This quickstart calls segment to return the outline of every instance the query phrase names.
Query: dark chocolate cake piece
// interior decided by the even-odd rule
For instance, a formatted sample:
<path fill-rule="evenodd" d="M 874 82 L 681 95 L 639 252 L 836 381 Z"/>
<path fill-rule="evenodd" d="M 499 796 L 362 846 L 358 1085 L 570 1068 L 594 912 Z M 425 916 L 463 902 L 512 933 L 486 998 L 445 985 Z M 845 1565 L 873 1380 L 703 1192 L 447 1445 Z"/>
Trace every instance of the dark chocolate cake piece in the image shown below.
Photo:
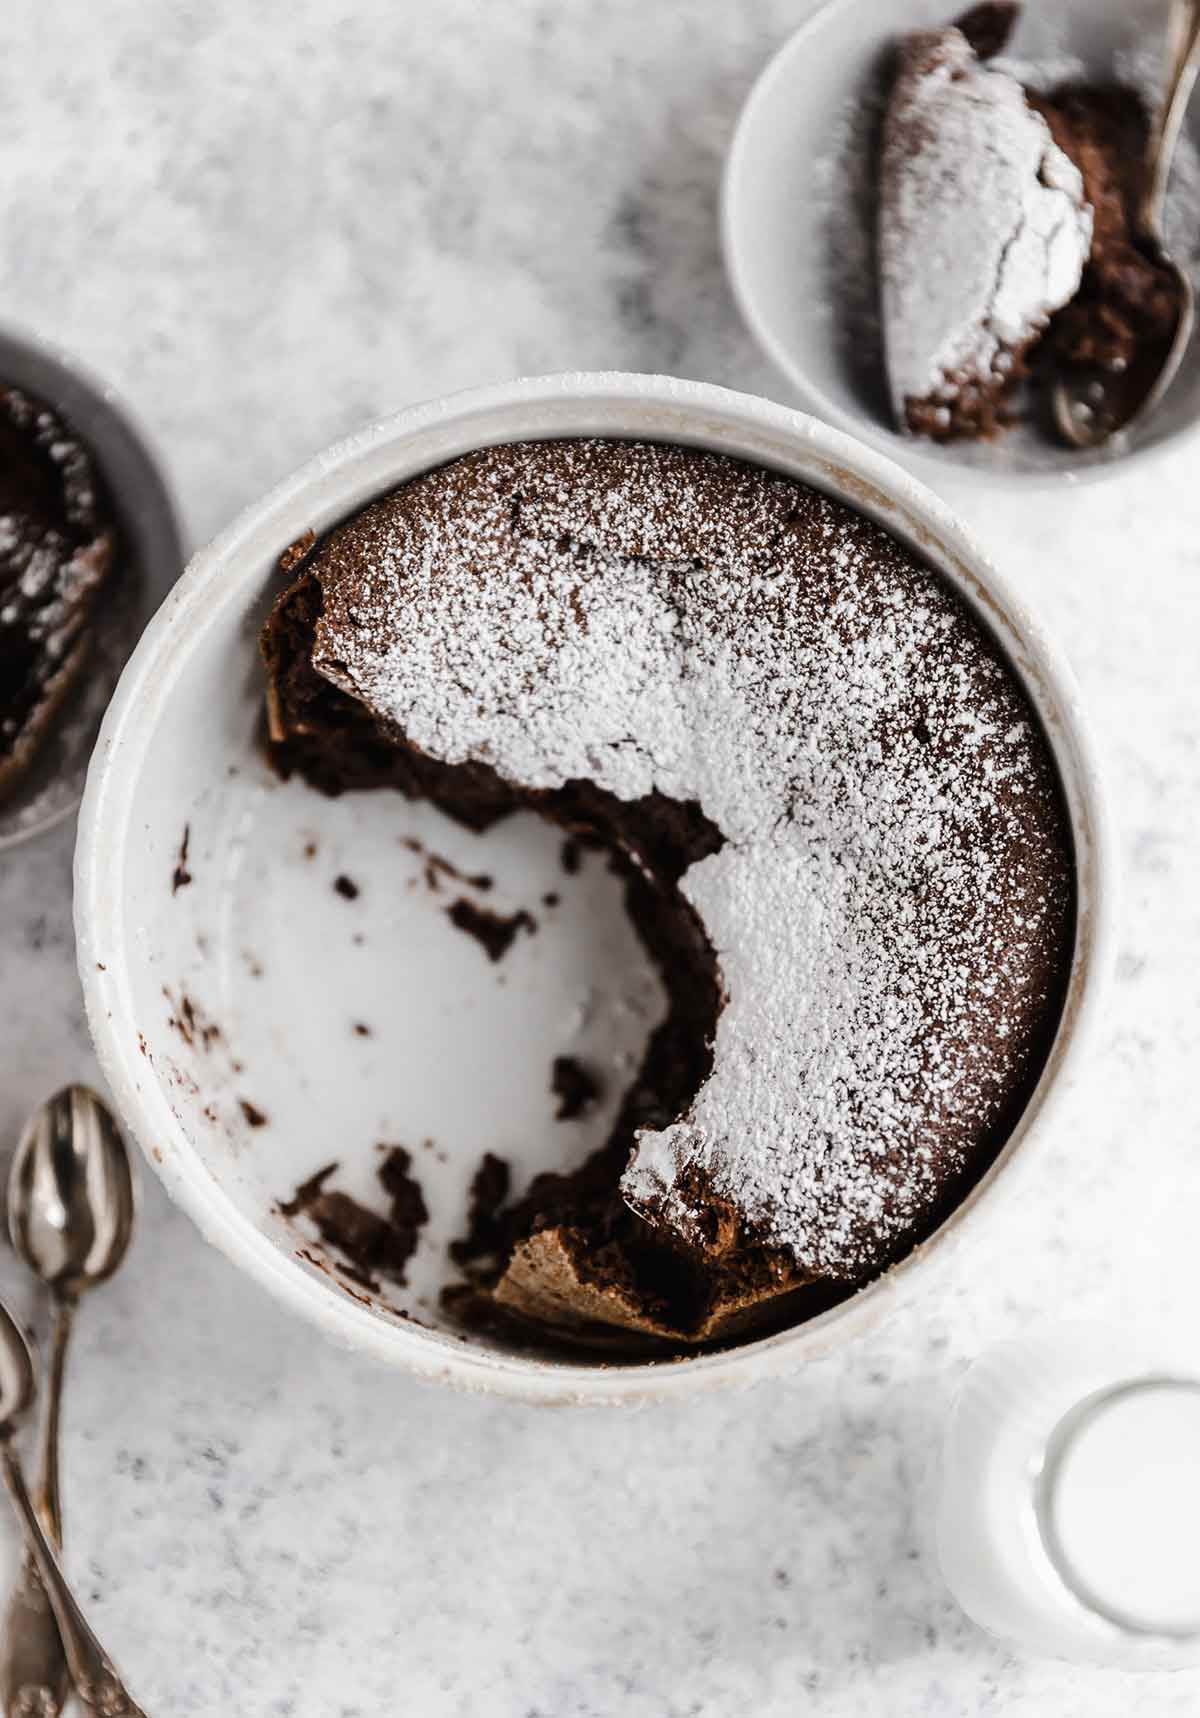
<path fill-rule="evenodd" d="M 1094 214 L 1093 241 L 1078 294 L 1054 317 L 1046 343 L 1049 364 L 1124 371 L 1135 362 L 1140 349 L 1156 348 L 1174 333 L 1179 311 L 1177 284 L 1170 272 L 1156 266 L 1132 243 L 1138 201 L 1142 193 L 1150 116 L 1139 93 L 1125 85 L 1059 84 L 1043 97 L 1031 93 L 1030 100 L 1044 115 L 1057 145 L 1076 163 L 1082 175 L 1084 194 Z"/>
<path fill-rule="evenodd" d="M 16 389 L 0 386 L 0 801 L 10 796 L 35 760 L 41 744 L 86 667 L 96 603 L 115 572 L 115 529 L 91 456 L 56 412 Z"/>
<path fill-rule="evenodd" d="M 1014 77 L 986 65 L 964 29 L 951 25 L 904 38 L 885 121 L 879 195 L 879 259 L 886 362 L 895 416 L 901 429 L 938 440 L 990 437 L 1007 422 L 1011 395 L 1052 315 L 1075 296 L 1090 249 L 1092 221 L 1079 171 Z"/>
<path fill-rule="evenodd" d="M 471 1227 L 455 1254 L 471 1275 L 456 1297 L 464 1316 L 516 1321 L 581 1343 L 644 1342 L 672 1347 L 728 1339 L 818 1310 L 885 1269 L 933 1230 L 992 1162 L 1027 1103 L 1056 1034 L 1074 945 L 1074 870 L 1069 821 L 1050 751 L 1023 692 L 990 635 L 937 575 L 883 530 L 839 502 L 761 468 L 665 444 L 553 441 L 487 448 L 407 483 L 331 532 L 298 564 L 263 633 L 273 763 L 327 793 L 388 785 L 479 830 L 524 806 L 606 853 L 624 880 L 629 918 L 661 974 L 669 1005 L 622 1100 L 610 1139 L 576 1172 L 542 1175 L 513 1199 L 494 1162 L 473 1193 Z"/>
<path fill-rule="evenodd" d="M 1144 188 L 1150 116 L 1139 92 L 1117 82 L 1060 84 L 1045 91 L 1023 86 L 1007 71 L 983 63 L 1005 46 L 1019 7 L 984 3 L 943 29 L 918 32 L 903 39 L 886 119 L 879 192 L 880 277 L 887 362 L 896 420 L 903 429 L 938 440 L 990 437 L 1015 420 L 1017 386 L 1031 377 L 1034 408 L 1064 367 L 1126 373 L 1144 356 L 1156 364 L 1175 331 L 1179 313 L 1177 281 L 1134 243 L 1137 205 Z"/>

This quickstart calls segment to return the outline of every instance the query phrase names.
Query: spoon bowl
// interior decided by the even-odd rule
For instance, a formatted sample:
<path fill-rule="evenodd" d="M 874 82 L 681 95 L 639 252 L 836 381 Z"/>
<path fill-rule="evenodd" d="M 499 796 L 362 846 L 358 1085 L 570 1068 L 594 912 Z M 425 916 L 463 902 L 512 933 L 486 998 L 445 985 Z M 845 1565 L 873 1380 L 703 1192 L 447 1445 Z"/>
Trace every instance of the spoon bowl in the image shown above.
<path fill-rule="evenodd" d="M 1139 247 L 1159 271 L 1172 277 L 1172 290 L 1178 306 L 1177 317 L 1169 335 L 1142 346 L 1133 362 L 1121 373 L 1094 368 L 1077 368 L 1062 372 L 1053 383 L 1051 406 L 1056 429 L 1068 445 L 1083 450 L 1099 448 L 1117 439 L 1158 405 L 1178 373 L 1195 326 L 1195 294 L 1189 278 L 1158 244 L 1147 240 Z"/>
<path fill-rule="evenodd" d="M 134 1220 L 134 1190 L 130 1160 L 113 1116 L 97 1095 L 84 1085 L 70 1085 L 54 1095 L 36 1110 L 21 1136 L 10 1172 L 8 1199 L 9 1234 L 15 1251 L 49 1287 L 73 1296 L 106 1280 L 120 1265 L 128 1248 Z"/>
<path fill-rule="evenodd" d="M 80 1295 L 113 1275 L 127 1252 L 134 1220 L 134 1188 L 130 1162 L 114 1118 L 97 1095 L 84 1085 L 66 1086 L 38 1108 L 26 1126 L 11 1165 L 8 1189 L 8 1222 L 14 1250 L 49 1290 L 53 1312 L 45 1382 L 45 1411 L 42 1417 L 37 1507 L 48 1542 L 60 1547 L 63 1538 L 59 1472 L 60 1419 L 67 1350 Z M 0 1662 L 0 1697 L 5 1712 L 25 1710 L 61 1711 L 65 1699 L 70 1655 L 59 1606 L 46 1607 L 44 1592 L 46 1574 L 40 1553 L 30 1546 L 10 1599 Z M 15 1407 L 8 1428 L 33 1400 L 33 1365 L 21 1376 L 21 1333 L 0 1323 L 0 1367 L 8 1368 L 0 1384 L 0 1406 L 10 1398 Z M 7 1475 L 19 1509 L 28 1506 L 24 1484 Z M 38 1692 L 40 1705 L 21 1704 L 30 1688 Z"/>
<path fill-rule="evenodd" d="M 1173 0 L 1169 21 L 1167 72 L 1163 98 L 1148 140 L 1145 176 L 1132 236 L 1134 247 L 1165 283 L 1168 279 L 1177 314 L 1169 331 L 1144 343 L 1121 371 L 1089 366 L 1064 370 L 1054 382 L 1051 404 L 1055 426 L 1064 441 L 1073 448 L 1091 451 L 1116 442 L 1160 403 L 1178 373 L 1191 338 L 1195 319 L 1195 294 L 1188 275 L 1169 254 L 1163 235 L 1166 186 L 1185 111 L 1200 67 L 1200 0 Z"/>
<path fill-rule="evenodd" d="M 0 1440 L 6 1439 L 13 1433 L 32 1407 L 36 1396 L 36 1376 L 34 1362 L 29 1343 L 5 1306 L 0 1302 Z"/>

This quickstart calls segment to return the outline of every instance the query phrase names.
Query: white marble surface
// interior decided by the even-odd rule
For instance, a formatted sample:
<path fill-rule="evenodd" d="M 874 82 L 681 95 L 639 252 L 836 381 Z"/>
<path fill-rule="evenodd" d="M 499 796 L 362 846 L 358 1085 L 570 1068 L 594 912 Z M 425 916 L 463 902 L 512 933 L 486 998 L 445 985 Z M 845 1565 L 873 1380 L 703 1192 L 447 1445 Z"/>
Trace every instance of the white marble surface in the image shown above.
<path fill-rule="evenodd" d="M 71 1569 L 149 1713 L 536 1718 L 766 1718 L 784 1714 L 1148 1718 L 1200 1710 L 1200 1675 L 1131 1679 L 1023 1660 L 986 1640 L 954 1608 L 926 1549 L 919 1486 L 957 1372 L 982 1344 L 1051 1312 L 1154 1319 L 1194 1310 L 1200 1285 L 1200 1146 L 1193 1098 L 1200 1019 L 1200 686 L 1200 500 L 1192 451 L 1084 490 L 1016 497 L 957 485 L 951 495 L 1060 635 L 1079 674 L 1111 768 L 1127 881 L 1119 973 L 1095 1062 L 1004 1217 L 893 1325 L 781 1386 L 634 1415 L 555 1413 L 439 1394 L 322 1346 L 210 1252 L 149 1182 L 140 1239 L 124 1274 L 85 1310 L 73 1374 L 65 1463 Z M 57 336 L 114 378 L 156 436 L 196 541 L 305 456 L 362 419 L 423 395 L 519 372 L 593 366 L 659 369 L 784 396 L 740 326 L 721 276 L 714 221 L 719 158 L 741 95 L 809 0 L 703 1 L 263 0 L 257 5 L 9 0 L 0 70 L 0 301 L 4 316 Z M 57 1080 L 91 1073 L 68 923 L 70 830 L 0 860 L 0 1140 Z M 8 1258 L 0 1288 L 32 1306 Z"/>

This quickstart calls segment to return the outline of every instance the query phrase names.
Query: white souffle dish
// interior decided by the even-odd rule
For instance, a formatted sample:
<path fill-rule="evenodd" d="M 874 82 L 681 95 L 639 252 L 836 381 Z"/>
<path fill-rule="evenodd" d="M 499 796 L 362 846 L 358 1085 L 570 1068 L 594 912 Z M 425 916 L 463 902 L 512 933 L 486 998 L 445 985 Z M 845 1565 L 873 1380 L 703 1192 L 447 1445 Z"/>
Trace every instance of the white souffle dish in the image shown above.
<path fill-rule="evenodd" d="M 288 1306 L 343 1343 L 431 1379 L 543 1402 L 618 1402 L 672 1396 L 791 1370 L 882 1317 L 986 1210 L 1062 1097 L 1094 1015 L 1113 940 L 1113 863 L 1100 783 L 1070 672 L 1036 622 L 937 498 L 888 459 L 804 414 L 714 386 L 635 374 L 571 374 L 499 384 L 407 409 L 334 446 L 253 506 L 195 558 L 147 630 L 112 700 L 88 777 L 76 854 L 76 917 L 81 975 L 92 1033 L 118 1109 L 169 1190 L 211 1242 Z M 1047 1066 L 1021 1120 L 987 1174 L 928 1242 L 841 1304 L 804 1324 L 722 1350 L 661 1362 L 544 1357 L 460 1330 L 437 1310 L 449 1239 L 461 1231 L 468 1184 L 485 1148 L 513 1158 L 518 1177 L 581 1155 L 607 1135 L 618 1093 L 566 1133 L 546 1102 L 546 1043 L 585 988 L 613 1005 L 592 1010 L 615 1066 L 625 1065 L 645 1032 L 644 997 L 654 978 L 622 910 L 619 886 L 600 861 L 569 879 L 559 867 L 560 836 L 531 814 L 517 814 L 480 839 L 431 808 L 382 792 L 327 799 L 297 780 L 280 783 L 262 757 L 259 628 L 283 582 L 278 557 L 309 530 L 319 535 L 406 480 L 488 443 L 579 436 L 653 440 L 697 446 L 760 464 L 816 487 L 879 522 L 936 568 L 997 637 L 1041 719 L 1060 770 L 1075 841 L 1079 918 L 1067 1004 Z M 431 1214 L 405 1288 L 374 1296 L 337 1271 L 277 1208 L 302 1179 L 338 1159 L 338 1186 L 369 1200 L 377 1161 L 370 1142 L 408 1142 Z M 421 882 L 417 841 L 465 870 L 481 868 L 482 839 L 500 907 L 512 879 L 527 898 L 561 892 L 553 936 L 521 938 L 522 959 L 489 970 Z"/>

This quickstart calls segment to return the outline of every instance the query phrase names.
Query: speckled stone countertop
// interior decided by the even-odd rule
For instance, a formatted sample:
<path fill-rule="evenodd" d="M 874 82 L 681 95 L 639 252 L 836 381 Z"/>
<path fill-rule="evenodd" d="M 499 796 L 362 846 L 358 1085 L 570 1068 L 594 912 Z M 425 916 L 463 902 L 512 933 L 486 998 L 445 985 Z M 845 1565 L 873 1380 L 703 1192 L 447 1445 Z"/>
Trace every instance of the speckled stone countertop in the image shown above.
<path fill-rule="evenodd" d="M 941 484 L 1068 649 L 1109 762 L 1126 878 L 1118 977 L 1092 1066 L 1004 1213 L 887 1327 L 787 1382 L 685 1406 L 610 1414 L 540 1411 L 423 1388 L 325 1346 L 207 1248 L 147 1175 L 142 1233 L 125 1272 L 81 1317 L 64 1448 L 70 1563 L 92 1614 L 149 1713 L 526 1718 L 779 1718 L 784 1714 L 1143 1718 L 1200 1711 L 1200 1674 L 1129 1679 L 1019 1659 L 976 1632 L 947 1596 L 927 1547 L 922 1485 L 956 1377 L 981 1346 L 1050 1313 L 1168 1319 L 1198 1305 L 1200 1174 L 1194 1087 L 1200 1040 L 1200 688 L 1200 497 L 1190 450 L 1088 488 L 1026 495 Z M 719 7 L 701 0 L 611 0 L 603 9 L 543 0 L 265 0 L 257 6 L 11 0 L 0 67 L 0 301 L 5 319 L 58 338 L 112 378 L 156 438 L 196 542 L 312 451 L 387 408 L 473 382 L 568 367 L 670 371 L 787 398 L 743 331 L 723 281 L 714 222 L 720 157 L 739 103 L 766 56 L 808 9 L 808 0 Z M 57 1081 L 94 1074 L 74 972 L 69 910 L 71 829 L 0 859 L 1 1141 Z M 6 1256 L 0 1288 L 29 1312 L 34 1304 Z"/>

